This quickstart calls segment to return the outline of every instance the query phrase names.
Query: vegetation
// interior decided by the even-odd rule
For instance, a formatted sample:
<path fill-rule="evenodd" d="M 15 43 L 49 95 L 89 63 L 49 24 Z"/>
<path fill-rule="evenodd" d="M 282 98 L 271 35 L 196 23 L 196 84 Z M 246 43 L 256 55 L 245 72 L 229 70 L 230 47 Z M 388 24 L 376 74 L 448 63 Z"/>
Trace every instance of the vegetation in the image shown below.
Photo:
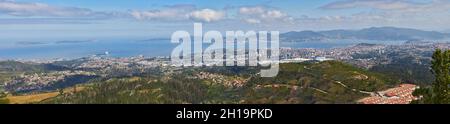
<path fill-rule="evenodd" d="M 30 103 L 39 102 L 43 100 L 57 96 L 60 93 L 56 92 L 51 92 L 47 93 L 43 93 L 33 94 L 17 96 L 10 96 L 6 97 L 10 104 L 23 104 Z"/>
<path fill-rule="evenodd" d="M 137 77 L 117 78 L 95 81 L 86 86 L 85 90 L 74 93 L 65 93 L 56 97 L 42 101 L 41 103 L 58 103 L 105 104 L 111 103 L 118 104 L 124 104 L 137 103 L 141 104 L 182 103 L 205 104 L 214 103 L 286 103 L 353 103 L 357 100 L 368 95 L 358 91 L 375 91 L 393 86 L 398 82 L 387 77 L 382 74 L 360 69 L 344 63 L 333 61 L 328 62 L 288 64 L 282 64 L 280 74 L 274 78 L 261 78 L 257 75 L 250 78 L 251 75 L 239 76 L 249 80 L 243 87 L 228 87 L 223 84 L 216 83 L 212 80 L 190 78 L 194 73 L 202 70 L 191 69 L 183 70 L 183 72 L 171 75 L 159 76 L 154 76 L 150 75 Z M 231 73 L 244 71 L 253 72 L 256 70 L 240 70 L 236 68 L 218 67 L 210 72 L 227 76 L 238 76 Z M 209 69 L 202 69 L 204 71 Z"/>
<path fill-rule="evenodd" d="M 326 103 L 353 103 L 357 100 L 368 95 L 357 91 L 377 91 L 383 89 L 385 89 L 398 83 L 396 80 L 393 80 L 381 74 L 371 72 L 354 67 L 350 65 L 335 61 L 326 61 L 328 62 L 314 63 L 282 64 L 281 66 L 281 70 L 277 77 L 273 78 L 256 78 L 250 81 L 247 86 L 250 87 L 257 85 L 264 87 L 256 91 L 254 88 L 248 88 L 246 96 L 248 103 L 311 103 L 315 104 Z"/>
<path fill-rule="evenodd" d="M 398 58 L 389 64 L 383 64 L 372 67 L 370 70 L 376 72 L 383 73 L 390 76 L 394 78 L 397 78 L 401 80 L 401 82 L 407 83 L 416 84 L 423 86 L 427 86 L 431 84 L 434 79 L 434 78 L 433 74 L 429 71 L 430 62 L 429 61 L 431 60 L 420 60 L 421 64 L 417 63 L 414 63 L 415 59 L 416 58 L 409 57 L 405 57 L 407 58 Z"/>
<path fill-rule="evenodd" d="M 9 102 L 9 100 L 4 98 L 0 98 L 0 104 L 8 104 Z"/>
<path fill-rule="evenodd" d="M 119 104 L 142 103 L 150 104 L 165 103 L 216 103 L 215 99 L 220 97 L 225 92 L 220 92 L 223 88 L 213 85 L 208 85 L 208 82 L 192 79 L 188 79 L 181 77 L 176 77 L 164 82 L 152 77 L 135 77 L 131 78 L 111 79 L 104 82 L 92 84 L 84 90 L 73 94 L 67 94 L 61 95 L 53 99 L 43 101 L 42 103 L 70 103 L 93 104 L 93 103 L 100 104 Z M 226 101 L 220 100 L 221 103 Z"/>
<path fill-rule="evenodd" d="M 7 95 L 2 92 L 0 92 L 0 104 L 8 104 L 9 102 L 9 100 L 5 98 L 6 96 Z"/>
<path fill-rule="evenodd" d="M 450 50 L 444 51 L 443 51 L 439 49 L 434 52 L 434 53 L 432 57 L 432 72 L 435 76 L 435 80 L 431 88 L 429 87 L 422 88 L 414 92 L 414 95 L 421 97 L 423 98 L 419 100 L 414 102 L 415 103 L 436 104 L 446 104 L 450 103 L 449 91 L 450 79 Z"/>

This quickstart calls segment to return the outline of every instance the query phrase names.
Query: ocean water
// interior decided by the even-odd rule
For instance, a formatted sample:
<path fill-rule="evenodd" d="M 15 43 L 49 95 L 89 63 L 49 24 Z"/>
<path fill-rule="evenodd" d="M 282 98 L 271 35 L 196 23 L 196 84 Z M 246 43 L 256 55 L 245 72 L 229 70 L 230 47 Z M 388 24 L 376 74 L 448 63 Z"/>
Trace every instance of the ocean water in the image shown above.
<path fill-rule="evenodd" d="M 171 43 L 167 41 L 94 41 L 90 42 L 70 43 L 59 43 L 37 44 L 18 45 L 18 44 L 6 47 L 0 47 L 0 60 L 11 59 L 55 59 L 59 58 L 70 59 L 85 57 L 98 54 L 102 54 L 108 52 L 110 56 L 117 57 L 125 57 L 142 55 L 147 56 L 166 56 L 170 54 L 172 50 L 176 45 Z"/>
<path fill-rule="evenodd" d="M 57 58 L 71 59 L 90 56 L 90 55 L 101 54 L 108 52 L 110 56 L 117 57 L 125 57 L 143 55 L 147 57 L 164 56 L 169 56 L 171 52 L 177 45 L 171 43 L 167 40 L 136 41 L 118 40 L 116 41 L 100 41 L 78 42 L 52 43 L 33 43 L 23 44 L 13 43 L 0 45 L 0 60 L 15 59 L 31 60 L 32 59 L 59 59 Z M 395 44 L 400 42 L 387 41 L 383 42 L 379 41 L 367 41 L 345 40 L 339 40 L 337 41 L 328 41 L 306 42 L 281 42 L 279 47 L 304 48 L 317 48 L 321 49 L 346 47 L 360 43 Z"/>

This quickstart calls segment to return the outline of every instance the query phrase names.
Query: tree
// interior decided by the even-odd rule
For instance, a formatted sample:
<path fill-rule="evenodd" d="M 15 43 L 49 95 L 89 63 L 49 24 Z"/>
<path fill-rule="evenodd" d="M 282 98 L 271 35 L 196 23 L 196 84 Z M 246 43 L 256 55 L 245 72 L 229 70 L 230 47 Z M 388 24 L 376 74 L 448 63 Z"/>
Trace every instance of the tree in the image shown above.
<path fill-rule="evenodd" d="M 432 72 L 435 76 L 435 80 L 431 88 L 424 88 L 416 90 L 414 93 L 415 96 L 419 96 L 422 98 L 418 101 L 415 101 L 415 103 L 436 104 L 446 104 L 450 103 L 449 95 L 450 75 L 450 50 L 444 51 L 437 49 L 434 53 L 432 57 Z"/>

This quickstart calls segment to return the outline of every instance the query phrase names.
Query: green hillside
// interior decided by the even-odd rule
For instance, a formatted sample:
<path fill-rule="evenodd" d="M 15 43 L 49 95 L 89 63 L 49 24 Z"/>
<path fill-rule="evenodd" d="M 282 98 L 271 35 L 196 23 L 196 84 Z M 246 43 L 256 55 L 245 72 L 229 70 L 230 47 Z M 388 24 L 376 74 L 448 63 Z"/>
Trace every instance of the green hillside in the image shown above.
<path fill-rule="evenodd" d="M 398 83 L 398 81 L 392 79 L 382 74 L 371 72 L 354 67 L 350 65 L 334 61 L 327 61 L 329 62 L 315 63 L 283 64 L 280 66 L 281 70 L 276 78 L 256 78 L 250 81 L 247 86 L 246 98 L 249 103 L 310 103 L 314 104 L 327 103 L 353 103 L 357 100 L 370 94 L 360 92 L 360 91 L 371 92 L 385 89 Z M 257 90 L 249 87 L 256 87 L 257 86 L 264 87 Z"/>
<path fill-rule="evenodd" d="M 69 94 L 62 94 L 57 97 L 43 101 L 42 103 L 98 103 L 102 104 L 109 103 L 119 103 L 123 104 L 130 103 L 212 103 L 290 103 L 311 103 L 315 104 L 328 103 L 353 103 L 360 98 L 370 95 L 360 91 L 375 91 L 387 88 L 394 85 L 398 82 L 389 78 L 382 74 L 366 71 L 340 62 L 330 61 L 328 62 L 314 63 L 282 64 L 281 69 L 277 77 L 271 78 L 260 78 L 258 75 L 251 78 L 239 76 L 233 76 L 226 72 L 224 79 L 249 79 L 243 86 L 237 87 L 230 87 L 224 84 L 216 83 L 211 79 L 196 79 L 190 78 L 198 69 L 183 72 L 172 75 L 139 77 L 111 79 L 104 81 L 95 81 L 89 84 L 84 90 Z M 221 74 L 215 71 L 210 73 Z"/>

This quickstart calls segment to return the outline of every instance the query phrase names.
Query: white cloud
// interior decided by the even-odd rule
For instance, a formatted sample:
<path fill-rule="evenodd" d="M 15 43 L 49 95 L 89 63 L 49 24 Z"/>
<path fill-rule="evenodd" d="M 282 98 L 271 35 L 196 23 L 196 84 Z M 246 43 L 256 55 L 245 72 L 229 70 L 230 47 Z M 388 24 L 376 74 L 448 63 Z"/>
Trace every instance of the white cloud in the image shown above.
<path fill-rule="evenodd" d="M 103 17 L 107 17 L 111 15 L 113 13 L 95 12 L 89 9 L 84 8 L 70 7 L 65 7 L 53 6 L 41 3 L 18 2 L 14 1 L 6 0 L 0 0 L 0 14 L 4 14 L 12 16 L 34 16 L 55 17 L 89 17 L 87 16 L 94 17 L 99 17 L 99 16 Z"/>
<path fill-rule="evenodd" d="M 174 5 L 172 6 L 167 6 L 164 8 L 158 10 L 142 11 L 132 11 L 130 14 L 135 18 L 139 20 L 147 20 L 152 21 L 156 20 L 169 21 L 189 21 L 187 20 L 202 21 L 207 22 L 218 21 L 222 19 L 224 19 L 226 14 L 224 12 L 206 8 L 204 9 L 197 9 L 195 6 L 191 5 Z"/>
<path fill-rule="evenodd" d="M 248 18 L 249 19 L 245 19 L 243 20 L 247 23 L 254 24 L 258 24 L 262 22 L 258 19 Z"/>
<path fill-rule="evenodd" d="M 173 9 L 170 9 L 166 10 L 160 10 L 142 11 L 132 11 L 130 14 L 135 18 L 139 20 L 182 20 L 187 19 L 187 16 L 185 12 Z"/>
<path fill-rule="evenodd" d="M 347 0 L 343 1 L 333 2 L 322 7 L 320 8 L 327 9 L 345 9 L 362 7 L 366 7 L 380 9 L 384 9 L 388 10 L 395 9 L 403 9 L 408 8 L 412 6 L 416 6 L 421 4 L 418 3 L 410 2 L 411 1 L 397 0 Z"/>
<path fill-rule="evenodd" d="M 267 23 L 272 22 L 289 22 L 293 20 L 294 19 L 287 14 L 281 11 L 276 9 L 259 6 L 249 6 L 245 7 L 240 7 L 238 13 L 244 22 L 255 24 L 263 22 Z"/>
<path fill-rule="evenodd" d="M 278 10 L 271 10 L 267 11 L 268 12 L 262 14 L 261 17 L 264 18 L 275 19 L 282 18 L 287 16 L 288 15 Z"/>
<path fill-rule="evenodd" d="M 133 18 L 140 20 L 150 20 L 169 21 L 178 21 L 185 20 L 189 19 L 189 12 L 196 10 L 195 6 L 191 5 L 179 4 L 181 5 L 177 5 L 165 6 L 164 8 L 160 9 L 151 10 L 145 11 L 133 11 L 130 13 Z"/>
<path fill-rule="evenodd" d="M 265 8 L 264 8 L 260 6 L 255 6 L 257 7 L 242 7 L 239 9 L 239 13 L 242 14 L 250 15 L 253 14 L 260 14 L 265 12 L 266 11 Z"/>
<path fill-rule="evenodd" d="M 368 8 L 387 11 L 398 12 L 425 12 L 436 11 L 449 10 L 450 8 L 450 1 L 446 0 L 434 0 L 427 2 L 416 2 L 404 0 L 347 0 L 343 1 L 333 2 L 321 7 L 323 9 L 342 9 L 363 8 Z"/>
<path fill-rule="evenodd" d="M 217 11 L 210 9 L 204 9 L 200 10 L 194 11 L 189 14 L 190 18 L 195 19 L 193 20 L 198 20 L 207 22 L 216 21 L 223 19 L 225 17 L 225 13 L 223 12 Z"/>
<path fill-rule="evenodd" d="M 343 28 L 337 26 L 356 27 L 389 26 L 395 26 L 428 29 L 438 28 L 443 25 L 449 25 L 450 15 L 450 0 L 431 0 L 418 2 L 410 0 L 343 0 L 341 1 L 332 2 L 321 7 L 322 10 L 341 10 L 350 12 L 342 15 L 337 14 L 320 17 L 310 18 L 299 18 L 296 22 L 307 25 L 316 25 Z"/>

